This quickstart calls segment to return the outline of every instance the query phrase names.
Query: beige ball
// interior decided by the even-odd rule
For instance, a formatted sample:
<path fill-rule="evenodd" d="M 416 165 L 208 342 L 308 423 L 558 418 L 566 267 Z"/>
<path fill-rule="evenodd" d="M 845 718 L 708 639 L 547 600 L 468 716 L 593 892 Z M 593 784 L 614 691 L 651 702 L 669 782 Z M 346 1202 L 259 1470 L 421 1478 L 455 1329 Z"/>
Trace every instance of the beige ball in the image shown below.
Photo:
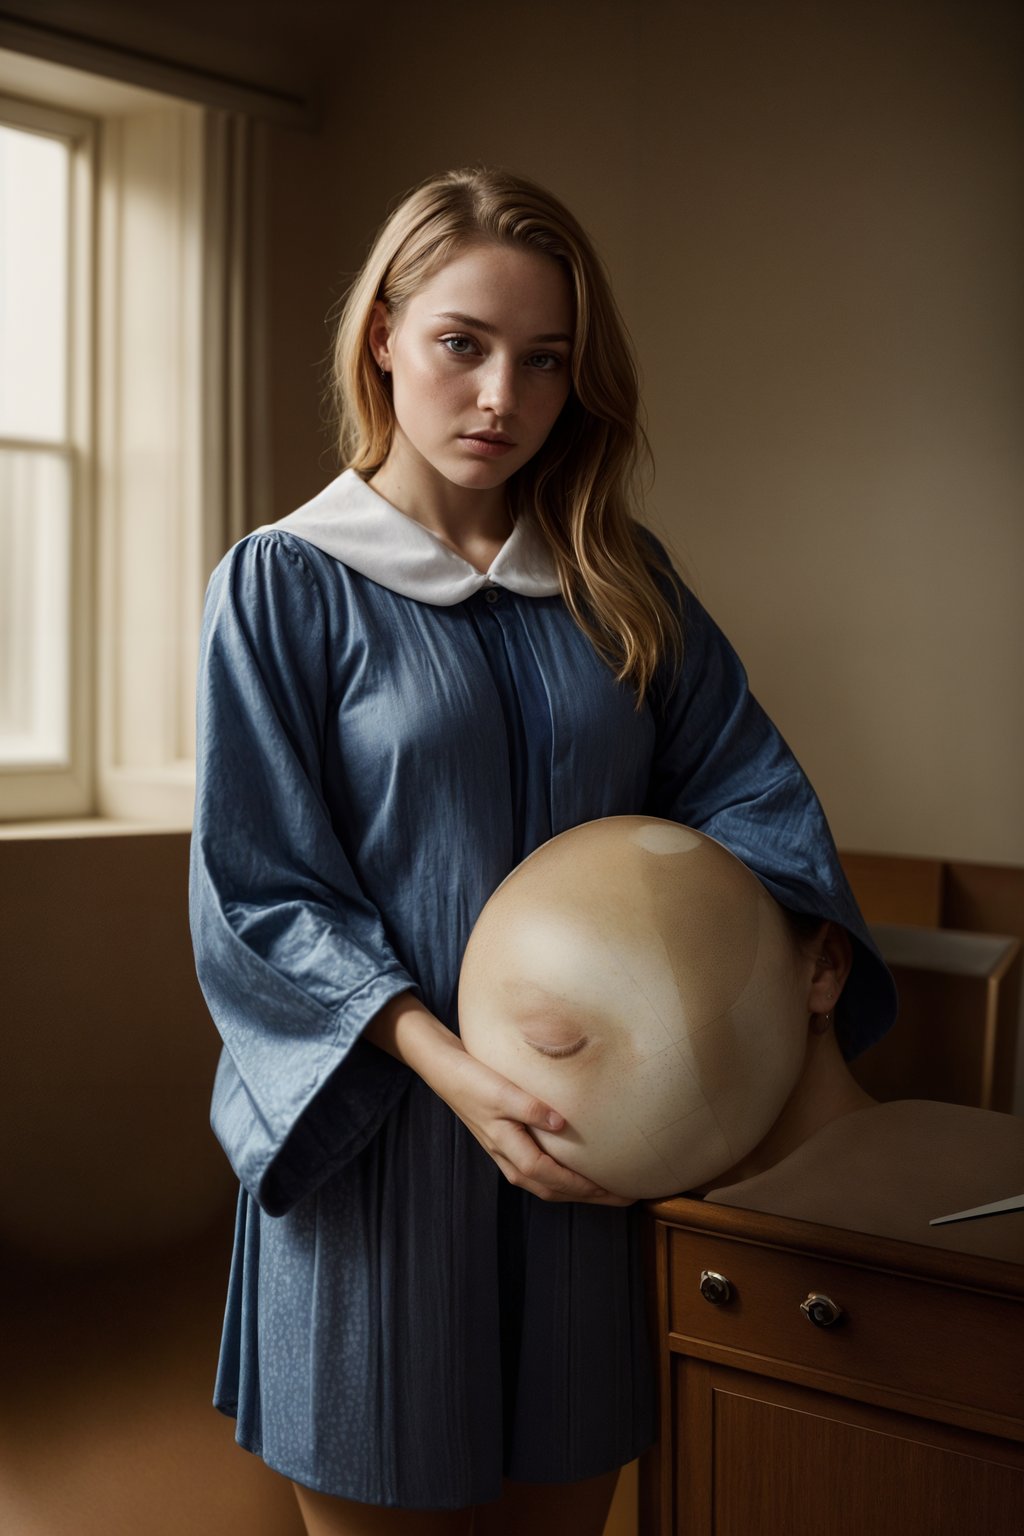
<path fill-rule="evenodd" d="M 462 967 L 459 996 L 460 1035 L 470 1053 L 566 1116 L 563 1133 L 532 1133 L 553 1157 L 620 1196 L 649 1199 L 687 1190 L 717 1176 L 756 1146 L 774 1122 L 797 1081 L 804 1058 L 808 1017 L 796 946 L 780 909 L 742 862 L 710 838 L 678 824 L 637 815 L 586 823 L 554 838 L 527 858 L 492 895 L 473 929 Z"/>

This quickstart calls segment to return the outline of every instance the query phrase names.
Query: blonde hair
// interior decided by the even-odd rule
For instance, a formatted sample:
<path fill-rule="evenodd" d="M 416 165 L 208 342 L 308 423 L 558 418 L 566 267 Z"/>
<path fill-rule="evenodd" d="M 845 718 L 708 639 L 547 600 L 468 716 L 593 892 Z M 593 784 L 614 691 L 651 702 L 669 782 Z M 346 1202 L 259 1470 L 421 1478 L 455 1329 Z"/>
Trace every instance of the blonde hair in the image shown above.
<path fill-rule="evenodd" d="M 603 267 L 585 232 L 559 201 L 534 183 L 502 171 L 471 167 L 431 178 L 406 196 L 385 222 L 347 295 L 336 331 L 332 377 L 343 461 L 368 478 L 383 464 L 391 445 L 394 423 L 391 396 L 372 357 L 368 336 L 375 300 L 383 301 L 393 319 L 423 283 L 467 244 L 486 240 L 538 251 L 558 261 L 570 277 L 575 313 L 571 393 L 543 447 L 509 481 L 510 513 L 532 513 L 554 557 L 564 600 L 577 623 L 620 680 L 633 686 L 639 709 L 662 657 L 681 658 L 682 640 L 679 608 L 655 577 L 668 575 L 668 566 L 634 520 L 637 470 L 648 449 L 639 418 L 638 378 L 632 348 Z"/>

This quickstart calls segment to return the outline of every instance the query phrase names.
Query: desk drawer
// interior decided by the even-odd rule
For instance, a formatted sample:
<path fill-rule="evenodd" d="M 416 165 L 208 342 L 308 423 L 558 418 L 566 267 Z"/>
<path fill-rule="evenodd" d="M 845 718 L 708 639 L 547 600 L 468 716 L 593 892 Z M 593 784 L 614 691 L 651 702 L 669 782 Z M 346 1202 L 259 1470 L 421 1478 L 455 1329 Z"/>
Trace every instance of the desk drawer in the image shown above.
<path fill-rule="evenodd" d="M 850 1382 L 864 1382 L 909 1396 L 970 1407 L 1024 1422 L 1024 1302 L 987 1293 L 695 1231 L 675 1229 L 668 1233 L 668 1323 L 670 1347 L 709 1346 L 713 1357 L 741 1366 L 759 1361 L 795 1366 L 835 1376 L 837 1392 L 848 1390 Z M 815 1327 L 799 1309 L 811 1292 L 825 1293 L 843 1311 L 841 1320 L 832 1327 Z M 730 1300 L 715 1306 L 701 1295 L 701 1275 L 706 1269 L 725 1276 L 730 1286 Z"/>

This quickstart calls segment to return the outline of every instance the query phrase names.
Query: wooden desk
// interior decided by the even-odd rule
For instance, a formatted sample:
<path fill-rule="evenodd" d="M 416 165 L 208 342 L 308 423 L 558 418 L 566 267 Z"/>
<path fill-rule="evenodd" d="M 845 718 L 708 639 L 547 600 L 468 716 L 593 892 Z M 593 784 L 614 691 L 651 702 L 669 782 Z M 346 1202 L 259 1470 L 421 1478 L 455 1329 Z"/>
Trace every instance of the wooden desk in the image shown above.
<path fill-rule="evenodd" d="M 653 1205 L 662 1408 L 660 1449 L 645 1464 L 641 1504 L 642 1536 L 965 1536 L 1017 1536 L 1024 1531 L 1024 1264 L 975 1256 L 680 1197 Z M 843 1310 L 841 1322 L 817 1328 L 800 1310 L 811 1292 L 826 1294 Z M 731 1286 L 729 1299 L 714 1305 L 701 1294 L 702 1273 L 723 1274 Z"/>

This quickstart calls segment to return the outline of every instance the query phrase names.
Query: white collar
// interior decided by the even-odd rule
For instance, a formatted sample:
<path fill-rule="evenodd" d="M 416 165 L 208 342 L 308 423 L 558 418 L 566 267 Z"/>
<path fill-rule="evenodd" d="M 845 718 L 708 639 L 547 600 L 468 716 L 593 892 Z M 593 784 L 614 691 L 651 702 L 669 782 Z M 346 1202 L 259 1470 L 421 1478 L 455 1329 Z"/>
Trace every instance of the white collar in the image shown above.
<path fill-rule="evenodd" d="M 531 518 L 521 517 L 486 573 L 481 572 L 427 529 L 380 496 L 352 469 L 346 470 L 306 504 L 269 527 L 285 531 L 307 541 L 350 568 L 398 594 L 437 606 L 452 606 L 493 584 L 528 597 L 552 596 L 561 591 L 553 557 Z"/>

